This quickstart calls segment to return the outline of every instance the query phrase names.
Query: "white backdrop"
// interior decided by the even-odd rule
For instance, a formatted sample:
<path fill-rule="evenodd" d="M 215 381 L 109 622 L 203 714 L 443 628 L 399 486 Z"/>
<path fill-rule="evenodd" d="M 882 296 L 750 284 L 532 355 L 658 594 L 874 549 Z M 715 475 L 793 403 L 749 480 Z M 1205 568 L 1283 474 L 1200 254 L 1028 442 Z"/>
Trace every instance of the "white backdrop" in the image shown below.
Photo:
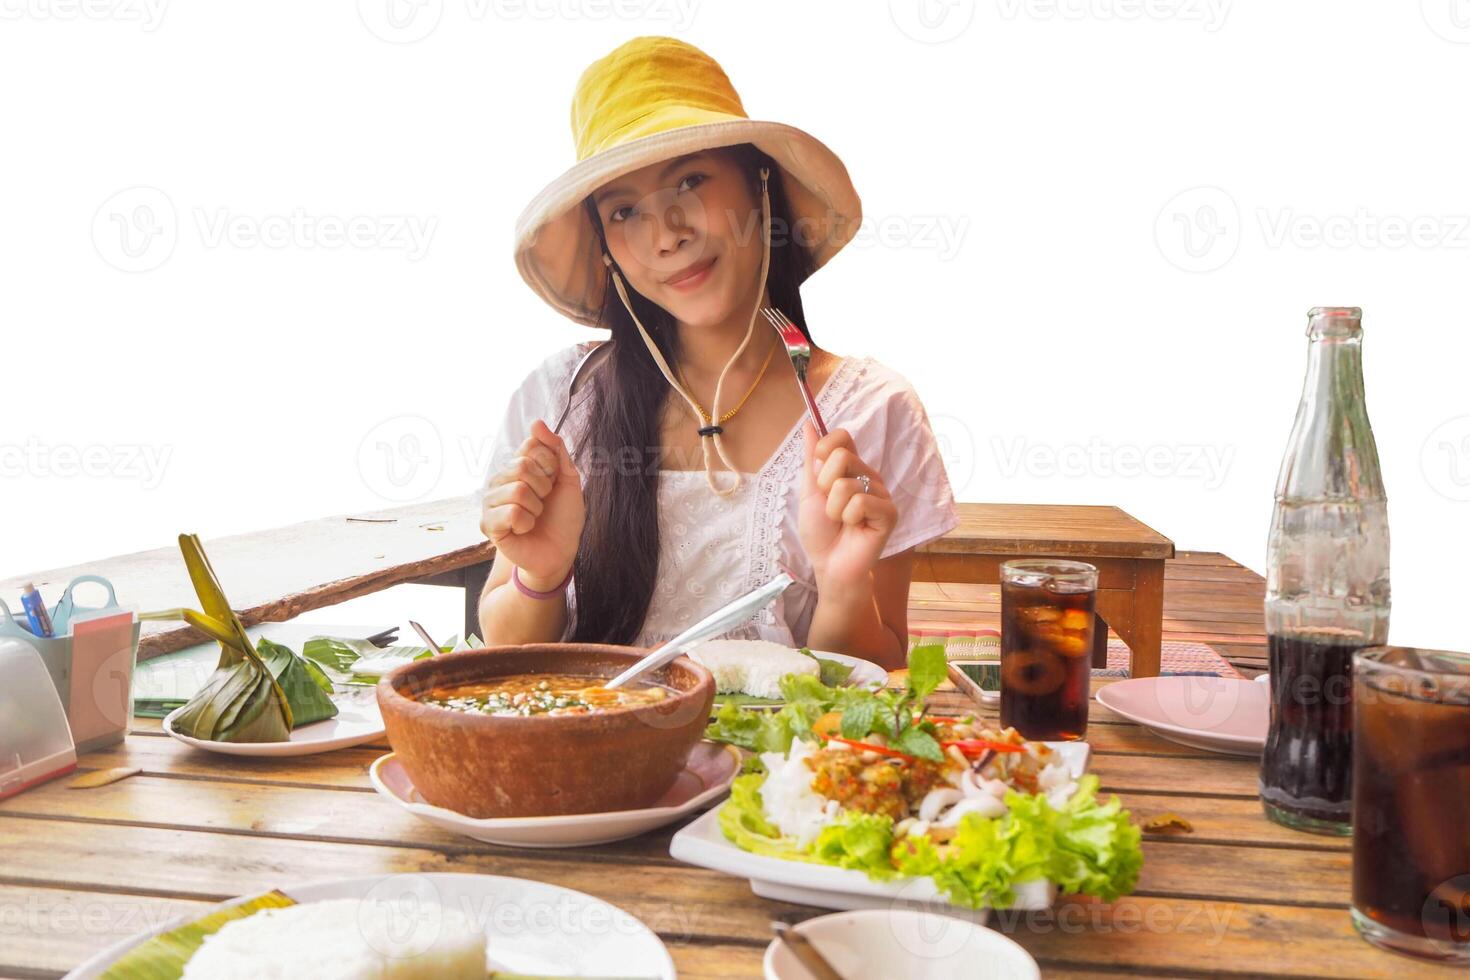
<path fill-rule="evenodd" d="M 183 529 L 209 537 L 472 490 L 507 391 L 543 356 L 588 334 L 539 305 L 509 261 L 512 221 L 529 198 L 572 160 L 567 106 L 584 65 L 637 33 L 673 33 L 705 48 L 727 67 L 751 114 L 805 127 L 842 154 L 865 201 L 865 234 L 804 290 L 815 337 L 831 350 L 874 355 L 915 381 L 944 440 L 961 500 L 1116 503 L 1189 549 L 1216 550 L 1261 568 L 1275 477 L 1305 370 L 1305 310 L 1317 304 L 1364 306 L 1368 400 L 1391 499 L 1395 642 L 1467 647 L 1462 582 L 1470 536 L 1470 312 L 1469 126 L 1470 4 L 1463 0 L 1235 0 L 739 0 L 377 0 L 228 4 L 163 0 L 0 0 L 0 318 L 6 350 L 0 442 L 0 576 L 167 544 Z M 317 616 L 392 623 L 416 614 L 447 633 L 457 628 L 457 596 L 397 592 Z"/>

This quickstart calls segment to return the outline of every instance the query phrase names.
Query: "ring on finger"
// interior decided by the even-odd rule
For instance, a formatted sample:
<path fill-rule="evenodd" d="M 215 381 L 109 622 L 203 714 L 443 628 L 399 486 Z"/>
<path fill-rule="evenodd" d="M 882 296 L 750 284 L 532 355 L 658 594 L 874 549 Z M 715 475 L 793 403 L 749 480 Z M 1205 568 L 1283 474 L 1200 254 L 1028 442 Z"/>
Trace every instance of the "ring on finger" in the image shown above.
<path fill-rule="evenodd" d="M 859 474 L 857 479 L 861 485 L 861 492 L 865 494 L 870 494 L 871 478 L 865 474 Z"/>

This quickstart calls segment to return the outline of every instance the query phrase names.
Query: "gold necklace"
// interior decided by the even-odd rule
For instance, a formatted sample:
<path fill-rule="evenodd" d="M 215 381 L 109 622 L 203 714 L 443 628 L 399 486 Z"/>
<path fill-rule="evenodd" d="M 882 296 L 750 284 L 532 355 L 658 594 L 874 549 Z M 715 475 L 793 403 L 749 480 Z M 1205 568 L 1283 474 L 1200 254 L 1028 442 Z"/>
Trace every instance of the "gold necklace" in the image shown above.
<path fill-rule="evenodd" d="M 736 406 L 725 413 L 720 418 L 718 424 L 722 425 L 735 417 L 752 395 L 769 369 L 778 343 L 774 339 L 769 348 L 767 356 L 761 369 L 751 386 Z M 693 396 L 689 385 L 679 369 L 678 376 L 700 416 L 707 424 L 713 422 L 712 417 Z"/>

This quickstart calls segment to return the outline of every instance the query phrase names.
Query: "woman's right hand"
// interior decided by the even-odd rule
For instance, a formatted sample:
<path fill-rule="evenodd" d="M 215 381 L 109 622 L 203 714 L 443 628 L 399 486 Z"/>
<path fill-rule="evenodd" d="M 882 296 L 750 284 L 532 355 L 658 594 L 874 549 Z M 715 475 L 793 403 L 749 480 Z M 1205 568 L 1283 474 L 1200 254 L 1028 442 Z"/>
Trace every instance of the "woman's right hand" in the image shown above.
<path fill-rule="evenodd" d="M 520 570 L 520 579 L 530 590 L 552 591 L 567 577 L 575 560 L 586 515 L 579 476 L 563 441 L 543 421 L 537 420 L 512 463 L 493 477 L 484 495 L 481 529 L 503 555 Z"/>

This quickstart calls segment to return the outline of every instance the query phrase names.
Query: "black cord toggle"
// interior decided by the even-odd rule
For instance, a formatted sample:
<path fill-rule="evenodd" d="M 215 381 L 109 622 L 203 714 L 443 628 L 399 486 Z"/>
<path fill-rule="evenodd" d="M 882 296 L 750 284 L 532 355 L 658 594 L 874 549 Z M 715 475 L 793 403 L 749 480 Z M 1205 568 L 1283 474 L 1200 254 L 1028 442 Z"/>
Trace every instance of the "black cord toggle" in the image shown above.
<path fill-rule="evenodd" d="M 698 435 L 702 438 L 712 437 L 723 433 L 723 427 L 717 424 L 712 424 L 707 426 L 703 427 L 698 430 Z"/>

